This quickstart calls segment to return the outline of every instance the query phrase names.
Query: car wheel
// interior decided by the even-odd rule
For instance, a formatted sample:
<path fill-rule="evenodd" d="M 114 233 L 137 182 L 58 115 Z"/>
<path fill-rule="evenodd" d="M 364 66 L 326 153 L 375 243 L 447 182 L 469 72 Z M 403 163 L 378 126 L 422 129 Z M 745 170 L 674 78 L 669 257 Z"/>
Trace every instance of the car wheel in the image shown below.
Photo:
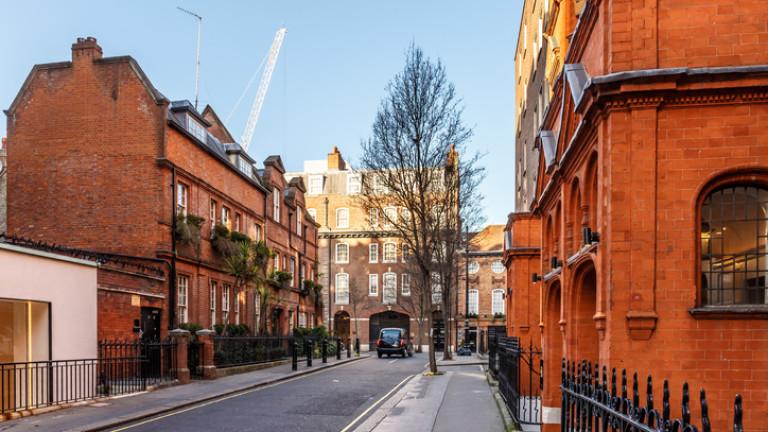
<path fill-rule="evenodd" d="M 391 358 L 391 354 L 388 353 L 387 356 L 387 358 Z"/>
<path fill-rule="evenodd" d="M 377 352 L 378 358 L 382 358 L 382 354 L 381 352 Z"/>

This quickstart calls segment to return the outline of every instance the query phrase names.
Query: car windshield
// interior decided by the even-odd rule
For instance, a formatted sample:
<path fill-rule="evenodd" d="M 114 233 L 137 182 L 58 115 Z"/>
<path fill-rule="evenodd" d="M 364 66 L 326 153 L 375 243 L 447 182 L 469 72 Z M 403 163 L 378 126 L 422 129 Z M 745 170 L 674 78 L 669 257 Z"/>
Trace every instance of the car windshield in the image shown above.
<path fill-rule="evenodd" d="M 387 330 L 382 330 L 381 335 L 381 339 L 387 343 L 394 343 L 400 340 L 400 331 L 396 329 L 389 329 Z"/>

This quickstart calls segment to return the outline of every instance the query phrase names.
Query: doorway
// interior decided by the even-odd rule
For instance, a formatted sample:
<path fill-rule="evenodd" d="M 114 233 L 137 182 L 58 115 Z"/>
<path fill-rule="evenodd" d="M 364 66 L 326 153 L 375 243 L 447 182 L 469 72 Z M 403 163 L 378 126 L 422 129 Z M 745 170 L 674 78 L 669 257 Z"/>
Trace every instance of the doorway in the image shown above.
<path fill-rule="evenodd" d="M 342 339 L 342 343 L 346 345 L 350 342 L 350 315 L 345 311 L 338 311 L 334 316 L 334 335 Z"/>
<path fill-rule="evenodd" d="M 152 307 L 141 307 L 140 313 L 141 317 L 140 325 L 141 331 L 140 336 L 143 341 L 157 341 L 160 339 L 161 309 Z"/>
<path fill-rule="evenodd" d="M 369 323 L 369 340 L 370 350 L 375 350 L 375 342 L 378 337 L 379 333 L 382 328 L 404 328 L 409 335 L 410 333 L 410 317 L 406 314 L 393 311 L 386 311 L 372 315 L 371 315 Z"/>

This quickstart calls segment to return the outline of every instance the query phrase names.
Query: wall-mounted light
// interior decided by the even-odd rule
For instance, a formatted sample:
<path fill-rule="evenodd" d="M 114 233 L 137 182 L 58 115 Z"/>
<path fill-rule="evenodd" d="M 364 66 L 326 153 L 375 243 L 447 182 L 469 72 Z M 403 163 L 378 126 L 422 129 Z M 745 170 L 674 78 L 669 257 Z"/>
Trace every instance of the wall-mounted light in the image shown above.
<path fill-rule="evenodd" d="M 590 227 L 586 226 L 582 228 L 583 244 L 588 245 L 599 242 L 600 237 L 598 232 L 593 231 Z"/>
<path fill-rule="evenodd" d="M 532 276 L 532 282 L 535 283 L 536 283 L 542 280 L 543 279 L 542 276 L 537 274 L 538 273 L 533 273 Z"/>
<path fill-rule="evenodd" d="M 550 261 L 551 267 L 553 270 L 557 268 L 562 267 L 562 261 L 559 261 L 557 257 L 558 256 L 552 256 Z"/>

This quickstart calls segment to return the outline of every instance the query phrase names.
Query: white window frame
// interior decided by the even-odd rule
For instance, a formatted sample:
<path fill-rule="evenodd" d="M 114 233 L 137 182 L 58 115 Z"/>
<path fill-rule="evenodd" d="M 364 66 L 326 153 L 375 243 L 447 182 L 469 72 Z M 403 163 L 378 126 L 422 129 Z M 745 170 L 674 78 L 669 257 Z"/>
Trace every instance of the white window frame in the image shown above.
<path fill-rule="evenodd" d="M 235 295 L 235 306 L 234 310 L 235 324 L 238 325 L 240 324 L 240 313 L 241 301 L 243 293 L 244 292 L 236 290 Z"/>
<path fill-rule="evenodd" d="M 385 304 L 397 304 L 397 277 L 396 273 L 391 272 L 383 273 L 382 280 L 382 302 Z"/>
<path fill-rule="evenodd" d="M 368 281 L 369 281 L 368 294 L 370 296 L 378 296 L 379 286 L 379 281 L 378 274 L 369 274 Z"/>
<path fill-rule="evenodd" d="M 177 300 L 178 320 L 180 324 L 186 323 L 188 322 L 189 284 L 189 278 L 184 275 L 177 275 Z"/>
<path fill-rule="evenodd" d="M 475 274 L 479 272 L 480 266 L 479 262 L 475 261 L 470 261 L 468 265 L 467 264 L 468 273 L 471 274 Z"/>
<path fill-rule="evenodd" d="M 345 229 L 349 228 L 349 209 L 344 207 L 336 209 L 336 228 Z M 340 215 L 342 214 L 346 215 L 342 218 Z"/>
<path fill-rule="evenodd" d="M 240 232 L 242 223 L 242 216 L 241 214 L 236 212 L 235 215 L 234 231 L 239 232 Z"/>
<path fill-rule="evenodd" d="M 500 288 L 491 290 L 492 310 L 492 314 L 495 315 L 498 313 L 505 314 L 504 290 Z"/>
<path fill-rule="evenodd" d="M 348 243 L 345 243 L 341 242 L 336 244 L 335 249 L 335 263 L 340 264 L 349 263 L 350 247 Z M 340 253 L 339 252 L 340 246 L 344 246 L 346 249 L 346 257 L 340 257 Z M 344 258 L 343 260 L 340 258 Z"/>
<path fill-rule="evenodd" d="M 335 277 L 335 304 L 340 305 L 349 305 L 349 275 L 346 273 L 337 273 Z"/>
<path fill-rule="evenodd" d="M 433 272 L 431 275 L 431 295 L 433 304 L 441 304 L 442 300 L 442 284 L 440 274 Z"/>
<path fill-rule="evenodd" d="M 261 241 L 262 235 L 262 226 L 256 223 L 255 222 L 254 227 L 253 240 L 259 242 L 257 241 Z"/>
<path fill-rule="evenodd" d="M 379 259 L 379 244 L 377 243 L 372 243 L 370 244 L 369 245 L 369 263 L 378 263 Z"/>
<path fill-rule="evenodd" d="M 308 208 L 307 211 L 314 221 L 317 221 L 317 210 L 314 208 Z"/>
<path fill-rule="evenodd" d="M 324 181 L 324 175 L 309 175 L 308 178 L 308 195 L 318 195 L 323 193 Z M 316 183 L 319 179 L 319 185 Z"/>
<path fill-rule="evenodd" d="M 229 208 L 223 205 L 221 207 L 221 225 L 225 226 L 226 228 L 230 230 L 232 229 L 231 222 L 231 212 Z"/>
<path fill-rule="evenodd" d="M 402 208 L 401 211 L 401 219 L 406 223 L 408 223 L 409 222 L 411 217 L 411 213 L 409 209 L 407 208 Z"/>
<path fill-rule="evenodd" d="M 468 313 L 470 314 L 479 315 L 479 291 L 475 289 L 471 289 L 468 293 Z"/>
<path fill-rule="evenodd" d="M 306 328 L 307 326 L 307 316 L 306 312 L 299 312 L 298 315 L 298 327 L 301 328 Z"/>
<path fill-rule="evenodd" d="M 272 216 L 275 221 L 279 223 L 280 222 L 281 204 L 281 193 L 279 189 L 274 186 L 272 191 L 273 197 L 273 214 Z"/>
<path fill-rule="evenodd" d="M 296 230 L 297 236 L 301 237 L 302 236 L 303 214 L 302 208 L 299 206 L 297 206 L 296 215 Z"/>
<path fill-rule="evenodd" d="M 397 244 L 394 242 L 385 242 L 383 246 L 382 261 L 384 263 L 397 263 Z M 388 249 L 394 256 L 388 257 Z"/>
<path fill-rule="evenodd" d="M 249 177 L 252 176 L 252 166 L 250 162 L 240 155 L 238 158 L 238 165 L 240 170 Z"/>
<path fill-rule="evenodd" d="M 229 323 L 230 297 L 231 288 L 229 284 L 223 284 L 222 289 L 222 323 L 226 325 Z"/>
<path fill-rule="evenodd" d="M 354 194 L 360 194 L 362 186 L 361 185 L 361 178 L 360 174 L 349 174 L 347 177 L 347 194 L 353 195 Z"/>
<path fill-rule="evenodd" d="M 211 225 L 212 234 L 213 232 L 213 228 L 216 224 L 217 218 L 217 204 L 216 200 L 212 199 L 211 198 L 209 205 L 209 214 Z"/>
<path fill-rule="evenodd" d="M 277 253 L 276 252 L 273 258 L 273 270 L 276 271 L 280 271 L 280 255 Z"/>
<path fill-rule="evenodd" d="M 187 130 L 196 138 L 203 143 L 206 143 L 207 139 L 207 131 L 205 127 L 196 120 L 189 114 L 187 114 Z"/>
<path fill-rule="evenodd" d="M 390 229 L 394 228 L 394 224 L 397 222 L 398 212 L 396 207 L 385 207 L 384 210 L 384 229 Z"/>
<path fill-rule="evenodd" d="M 188 215 L 187 214 L 188 208 L 188 195 L 189 187 L 181 182 L 177 182 L 177 214 L 184 216 Z"/>
<path fill-rule="evenodd" d="M 211 322 L 211 329 L 213 329 L 216 324 L 216 307 L 217 291 L 218 283 L 214 280 L 209 280 L 209 307 Z"/>
<path fill-rule="evenodd" d="M 498 274 L 502 274 L 505 270 L 504 263 L 500 260 L 494 260 L 491 265 L 491 269 L 493 273 Z"/>
<path fill-rule="evenodd" d="M 296 267 L 296 258 L 292 255 L 289 260 L 290 266 L 290 272 L 292 276 L 292 286 L 295 287 L 299 287 L 296 283 L 296 278 L 297 274 Z"/>
<path fill-rule="evenodd" d="M 401 273 L 401 294 L 404 296 L 410 296 L 411 294 L 410 284 L 411 282 L 411 275 L 407 273 L 403 273 L 402 275 Z"/>
<path fill-rule="evenodd" d="M 372 209 L 369 209 L 369 225 L 372 227 L 377 227 L 379 224 L 379 218 L 378 209 L 374 208 L 370 208 Z"/>

